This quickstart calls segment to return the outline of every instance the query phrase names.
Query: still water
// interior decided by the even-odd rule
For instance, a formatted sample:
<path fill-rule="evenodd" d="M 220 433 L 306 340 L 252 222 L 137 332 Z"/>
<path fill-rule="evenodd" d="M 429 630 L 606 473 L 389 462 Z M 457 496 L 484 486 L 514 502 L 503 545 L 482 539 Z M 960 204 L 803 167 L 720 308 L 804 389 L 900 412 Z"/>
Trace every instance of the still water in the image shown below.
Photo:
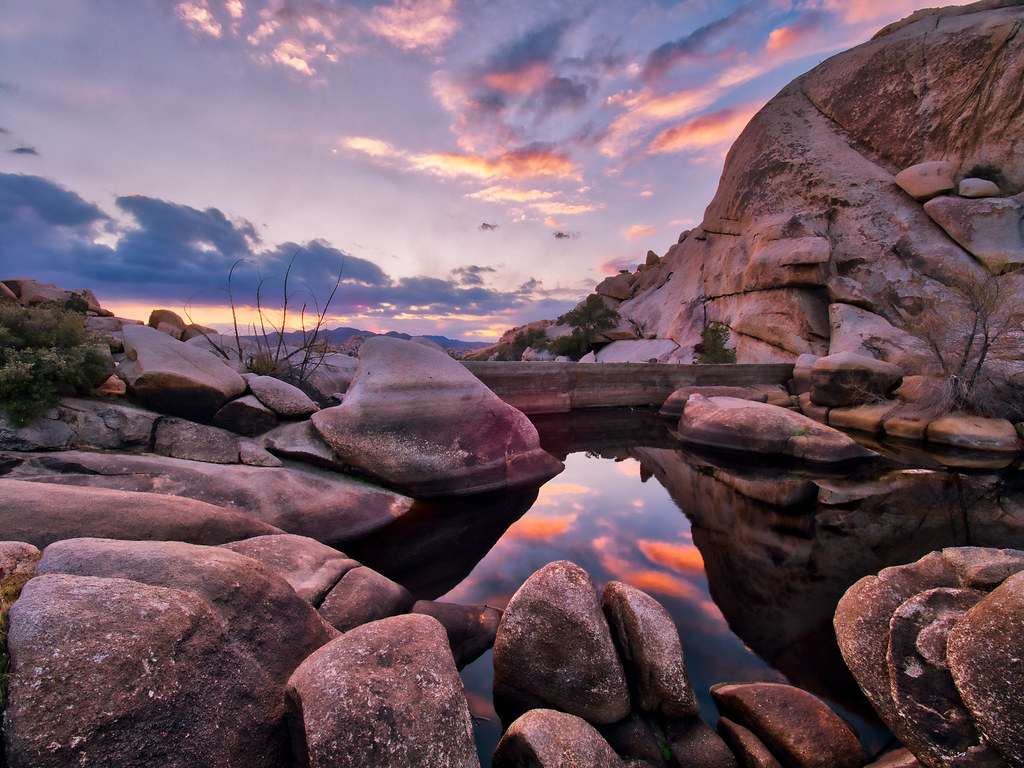
<path fill-rule="evenodd" d="M 533 572 L 554 560 L 568 559 L 587 569 L 599 588 L 611 580 L 622 580 L 648 592 L 665 606 L 678 627 L 689 674 L 706 719 L 713 727 L 718 717 L 707 690 L 715 683 L 754 680 L 788 681 L 818 695 L 857 725 L 868 751 L 878 751 L 888 739 L 841 660 L 830 621 L 837 601 L 855 580 L 889 566 L 913 561 L 936 548 L 967 545 L 1024 548 L 1024 485 L 1007 461 L 967 455 L 943 457 L 961 469 L 950 469 L 929 456 L 885 448 L 888 459 L 835 470 L 694 452 L 683 448 L 653 411 L 587 411 L 535 419 L 544 448 L 565 461 L 565 471 L 539 489 L 422 506 L 355 556 L 407 586 L 419 598 L 502 607 Z M 482 765 L 486 768 L 502 729 L 491 702 L 492 661 L 489 652 L 463 670 Z"/>

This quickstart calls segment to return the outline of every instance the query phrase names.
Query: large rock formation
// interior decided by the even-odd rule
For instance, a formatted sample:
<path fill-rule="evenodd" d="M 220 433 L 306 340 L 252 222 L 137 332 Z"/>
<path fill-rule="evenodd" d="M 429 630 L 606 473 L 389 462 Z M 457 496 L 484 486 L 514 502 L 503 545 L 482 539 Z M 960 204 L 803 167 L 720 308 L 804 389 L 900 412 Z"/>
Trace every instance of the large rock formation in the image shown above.
<path fill-rule="evenodd" d="M 503 402 L 462 366 L 440 350 L 416 343 L 378 335 L 360 346 L 360 368 L 341 405 L 314 413 L 311 419 L 316 429 L 337 454 L 361 471 L 420 497 L 464 495 L 544 482 L 562 470 L 562 464 L 540 448 L 536 429 L 522 413 Z"/>
<path fill-rule="evenodd" d="M 689 363 L 705 322 L 720 321 L 729 327 L 739 362 L 790 361 L 802 353 L 825 354 L 843 349 L 897 363 L 909 374 L 942 368 L 923 340 L 932 340 L 954 358 L 979 311 L 974 298 L 980 285 L 1000 292 L 999 307 L 1011 310 L 1022 294 L 1020 193 L 1024 187 L 1024 114 L 1020 107 L 1019 84 L 1024 76 L 1024 7 L 1019 0 L 988 0 L 969 6 L 923 11 L 881 31 L 873 40 L 834 57 L 789 84 L 754 117 L 729 152 L 718 190 L 700 226 L 670 249 L 662 260 L 659 279 L 635 281 L 635 295 L 617 308 L 644 333 L 679 343 L 676 361 Z M 923 190 L 936 161 L 943 161 L 954 182 L 981 174 L 998 178 L 1000 197 L 979 200 L 956 197 L 949 179 Z M 990 355 L 1012 371 L 1024 368 L 1019 341 L 1005 334 Z M 924 162 L 929 164 L 901 178 L 915 196 L 898 186 L 893 177 Z M 644 279 L 653 270 L 643 264 Z"/>

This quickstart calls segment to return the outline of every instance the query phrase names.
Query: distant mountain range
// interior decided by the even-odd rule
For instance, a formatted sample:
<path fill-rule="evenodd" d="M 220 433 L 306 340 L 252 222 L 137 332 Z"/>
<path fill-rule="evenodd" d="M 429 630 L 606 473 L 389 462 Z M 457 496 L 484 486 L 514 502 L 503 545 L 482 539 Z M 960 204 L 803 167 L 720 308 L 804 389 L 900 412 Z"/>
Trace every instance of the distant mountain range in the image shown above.
<path fill-rule="evenodd" d="M 414 336 L 394 331 L 390 331 L 383 334 L 349 327 L 339 327 L 331 329 L 320 330 L 317 336 L 318 341 L 323 340 L 333 345 L 344 346 L 357 336 L 368 337 L 381 335 L 408 340 Z M 439 335 L 425 335 L 421 337 L 431 340 L 447 350 L 464 351 L 471 348 L 488 346 L 491 342 L 470 342 L 446 337 Z M 284 333 L 284 341 L 289 344 L 301 344 L 303 337 L 301 331 L 290 331 Z M 276 334 L 269 334 L 272 338 L 276 338 Z"/>

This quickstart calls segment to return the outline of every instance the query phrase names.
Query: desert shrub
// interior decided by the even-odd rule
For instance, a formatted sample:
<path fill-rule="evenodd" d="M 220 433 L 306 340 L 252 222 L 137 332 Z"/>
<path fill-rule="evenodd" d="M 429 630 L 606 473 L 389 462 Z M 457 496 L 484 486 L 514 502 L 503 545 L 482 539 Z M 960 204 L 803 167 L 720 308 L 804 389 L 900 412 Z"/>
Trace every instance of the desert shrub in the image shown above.
<path fill-rule="evenodd" d="M 232 316 L 233 332 L 235 343 L 233 352 L 216 341 L 213 336 L 203 333 L 216 353 L 228 360 L 236 355 L 252 373 L 272 376 L 302 386 L 323 361 L 329 350 L 329 345 L 320 337 L 331 304 L 342 281 L 344 262 L 340 266 L 334 283 L 322 307 L 311 289 L 298 310 L 293 309 L 295 298 L 289 286 L 291 271 L 299 252 L 292 256 L 284 275 L 281 286 L 282 298 L 280 312 L 274 312 L 266 307 L 265 290 L 266 280 L 261 275 L 257 285 L 255 299 L 258 321 L 247 328 L 239 322 L 237 315 L 237 302 L 232 285 L 234 271 L 244 260 L 236 261 L 229 270 L 227 278 L 227 294 Z M 288 344 L 284 338 L 291 317 L 292 322 L 297 314 L 299 323 L 300 339 L 297 344 Z M 242 340 L 246 333 L 255 343 L 255 352 Z M 186 314 L 191 322 L 191 316 L 186 306 Z"/>
<path fill-rule="evenodd" d="M 558 323 L 574 328 L 571 334 L 554 339 L 547 347 L 557 356 L 563 355 L 577 361 L 589 350 L 592 338 L 599 332 L 615 327 L 620 319 L 619 313 L 607 305 L 602 297 L 596 294 L 592 294 L 576 308 L 558 317 Z"/>
<path fill-rule="evenodd" d="M 523 354 L 528 348 L 541 349 L 547 347 L 547 336 L 545 330 L 541 328 L 527 328 L 516 334 L 507 353 L 508 356 L 504 359 L 515 361 L 521 360 Z"/>
<path fill-rule="evenodd" d="M 965 175 L 965 178 L 978 178 L 991 181 L 1001 186 L 1003 179 L 1001 169 L 993 164 L 989 163 L 977 164 L 970 168 Z"/>
<path fill-rule="evenodd" d="M 0 306 L 0 406 L 15 426 L 23 426 L 55 404 L 63 392 L 86 392 L 110 375 L 110 363 L 99 347 L 89 342 L 81 315 L 54 305 L 28 308 L 12 304 Z"/>
<path fill-rule="evenodd" d="M 723 364 L 736 363 L 737 357 L 735 349 L 726 347 L 730 336 L 730 329 L 723 323 L 713 321 L 705 324 L 701 336 L 701 342 L 695 346 L 696 362 L 700 364 Z"/>

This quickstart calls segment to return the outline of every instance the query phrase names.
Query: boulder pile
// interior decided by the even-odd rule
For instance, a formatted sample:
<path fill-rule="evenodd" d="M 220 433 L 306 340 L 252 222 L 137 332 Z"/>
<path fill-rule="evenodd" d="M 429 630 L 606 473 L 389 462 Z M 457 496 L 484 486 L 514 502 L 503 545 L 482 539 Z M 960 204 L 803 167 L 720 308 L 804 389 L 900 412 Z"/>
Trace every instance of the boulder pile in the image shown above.
<path fill-rule="evenodd" d="M 836 766 L 858 768 L 866 762 L 859 740 L 848 724 L 810 693 L 779 683 L 723 684 L 712 689 L 713 698 L 722 715 L 717 733 L 705 722 L 688 677 L 679 633 L 666 610 L 645 592 L 621 582 L 609 582 L 600 593 L 585 571 L 569 561 L 556 561 L 535 572 L 512 597 L 500 623 L 494 645 L 495 703 L 507 728 L 494 754 L 495 768 L 531 765 L 547 768 L 570 765 L 734 768 L 743 765 Z"/>

